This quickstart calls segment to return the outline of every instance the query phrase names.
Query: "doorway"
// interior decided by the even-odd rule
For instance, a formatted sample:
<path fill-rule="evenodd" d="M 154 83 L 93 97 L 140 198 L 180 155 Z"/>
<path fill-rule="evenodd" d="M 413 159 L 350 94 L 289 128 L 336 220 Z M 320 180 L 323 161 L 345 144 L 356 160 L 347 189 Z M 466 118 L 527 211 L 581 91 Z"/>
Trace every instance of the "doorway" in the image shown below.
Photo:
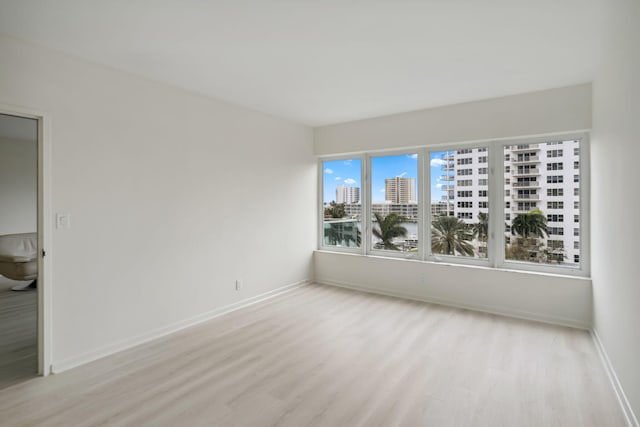
<path fill-rule="evenodd" d="M 41 289 L 44 284 L 41 278 L 42 231 L 41 226 L 41 197 L 40 184 L 42 176 L 40 165 L 42 140 L 41 118 L 8 113 L 0 110 L 0 389 L 44 373 L 41 355 L 40 307 Z"/>

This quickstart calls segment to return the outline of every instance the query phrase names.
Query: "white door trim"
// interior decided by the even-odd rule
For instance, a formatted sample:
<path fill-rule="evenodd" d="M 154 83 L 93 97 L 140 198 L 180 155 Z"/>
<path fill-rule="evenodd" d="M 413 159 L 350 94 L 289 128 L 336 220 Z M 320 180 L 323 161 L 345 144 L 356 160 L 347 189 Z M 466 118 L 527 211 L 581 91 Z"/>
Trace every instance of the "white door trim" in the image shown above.
<path fill-rule="evenodd" d="M 52 226 L 51 199 L 51 159 L 50 118 L 48 114 L 34 109 L 0 103 L 0 113 L 33 119 L 38 121 L 38 244 L 38 283 L 37 292 L 38 302 L 37 325 L 38 347 L 38 375 L 47 376 L 51 371 L 51 351 L 52 347 L 51 320 L 51 299 L 53 282 L 51 276 L 52 255 L 50 247 Z"/>

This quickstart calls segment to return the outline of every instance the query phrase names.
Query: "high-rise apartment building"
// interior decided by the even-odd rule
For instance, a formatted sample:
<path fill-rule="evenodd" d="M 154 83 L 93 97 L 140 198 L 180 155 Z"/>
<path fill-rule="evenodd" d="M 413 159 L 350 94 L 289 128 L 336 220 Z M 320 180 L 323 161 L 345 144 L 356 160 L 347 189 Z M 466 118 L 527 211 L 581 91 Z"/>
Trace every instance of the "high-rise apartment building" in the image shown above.
<path fill-rule="evenodd" d="M 360 202 L 360 187 L 348 187 L 343 184 L 339 184 L 336 188 L 336 203 L 352 204 L 356 204 Z"/>
<path fill-rule="evenodd" d="M 385 200 L 397 204 L 405 204 L 416 201 L 416 191 L 415 178 L 394 177 L 385 179 Z"/>
<path fill-rule="evenodd" d="M 561 263 L 578 265 L 580 261 L 580 179 L 579 170 L 580 152 L 579 141 L 570 140 L 533 144 L 514 145 L 505 147 L 503 161 L 505 238 L 508 245 L 515 238 L 511 232 L 512 221 L 519 215 L 528 213 L 536 209 L 542 211 L 547 220 L 548 235 L 542 241 L 551 259 Z M 471 148 L 442 152 L 440 158 L 441 175 L 439 180 L 442 194 L 437 211 L 443 214 L 453 215 L 470 225 L 479 221 L 479 213 L 488 213 L 488 182 L 489 176 L 488 153 L 486 148 Z M 479 247 L 479 253 L 487 250 Z"/>

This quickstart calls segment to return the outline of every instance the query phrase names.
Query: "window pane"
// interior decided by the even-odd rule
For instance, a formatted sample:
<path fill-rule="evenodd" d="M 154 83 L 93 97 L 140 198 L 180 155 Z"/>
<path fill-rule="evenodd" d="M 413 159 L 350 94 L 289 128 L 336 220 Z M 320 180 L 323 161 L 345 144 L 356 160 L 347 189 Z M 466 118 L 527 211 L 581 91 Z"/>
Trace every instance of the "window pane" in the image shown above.
<path fill-rule="evenodd" d="M 470 169 L 459 165 L 474 165 L 488 162 L 487 148 L 478 148 L 431 152 L 430 157 L 431 205 L 432 222 L 431 227 L 431 254 L 485 258 L 487 257 L 488 232 L 488 167 L 483 167 Z"/>
<path fill-rule="evenodd" d="M 347 247 L 361 247 L 361 212 L 362 208 L 361 195 L 361 159 L 346 159 L 344 160 L 322 161 L 323 175 L 323 207 L 324 211 L 323 222 L 323 242 L 324 246 Z"/>
<path fill-rule="evenodd" d="M 418 155 L 414 153 L 371 158 L 371 203 L 372 219 L 371 236 L 372 248 L 377 250 L 400 251 L 410 254 L 417 254 L 419 230 L 418 223 L 418 201 L 417 197 Z"/>
<path fill-rule="evenodd" d="M 509 158 L 504 167 L 510 165 L 511 173 L 505 173 L 504 205 L 507 230 L 505 244 L 505 260 L 579 267 L 579 227 L 579 195 L 574 190 L 573 182 L 577 180 L 573 166 L 579 162 L 579 140 L 567 140 L 548 143 L 506 146 L 504 150 L 505 158 Z"/>

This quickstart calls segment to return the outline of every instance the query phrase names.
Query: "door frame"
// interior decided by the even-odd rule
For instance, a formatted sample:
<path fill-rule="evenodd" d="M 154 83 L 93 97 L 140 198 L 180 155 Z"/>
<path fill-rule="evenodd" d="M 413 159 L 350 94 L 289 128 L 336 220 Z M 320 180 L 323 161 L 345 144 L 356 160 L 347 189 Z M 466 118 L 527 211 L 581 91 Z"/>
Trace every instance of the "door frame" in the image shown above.
<path fill-rule="evenodd" d="M 50 133 L 51 125 L 50 116 L 46 113 L 35 109 L 0 103 L 0 113 L 20 117 L 37 120 L 38 126 L 37 157 L 37 211 L 38 253 L 37 319 L 37 348 L 38 360 L 37 369 L 38 375 L 45 376 L 51 374 L 51 351 L 52 347 L 51 318 L 51 299 L 53 282 L 51 276 L 52 255 L 50 246 L 52 226 L 51 197 L 51 148 Z"/>

